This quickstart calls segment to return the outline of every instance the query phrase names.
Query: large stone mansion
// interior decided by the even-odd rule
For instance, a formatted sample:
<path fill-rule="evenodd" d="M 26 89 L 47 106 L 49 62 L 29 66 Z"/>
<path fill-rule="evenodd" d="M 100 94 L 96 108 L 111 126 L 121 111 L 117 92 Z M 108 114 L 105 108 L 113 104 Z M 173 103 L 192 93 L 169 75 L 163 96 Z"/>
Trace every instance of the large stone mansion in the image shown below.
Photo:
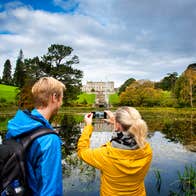
<path fill-rule="evenodd" d="M 82 87 L 82 92 L 89 93 L 93 93 L 97 94 L 101 92 L 105 94 L 113 94 L 115 91 L 114 86 L 114 82 L 112 81 L 104 82 L 100 81 L 102 82 L 96 82 L 88 81 L 85 86 L 84 84 Z"/>

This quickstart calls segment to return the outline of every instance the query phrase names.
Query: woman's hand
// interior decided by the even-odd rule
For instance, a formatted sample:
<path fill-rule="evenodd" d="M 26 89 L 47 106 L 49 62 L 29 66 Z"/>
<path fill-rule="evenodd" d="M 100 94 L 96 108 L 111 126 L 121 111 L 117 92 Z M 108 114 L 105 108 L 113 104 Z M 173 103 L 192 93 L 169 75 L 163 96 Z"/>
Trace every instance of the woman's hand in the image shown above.
<path fill-rule="evenodd" d="M 92 125 L 92 121 L 93 113 L 89 113 L 85 115 L 84 120 L 87 126 L 88 125 Z"/>
<path fill-rule="evenodd" d="M 103 111 L 106 112 L 108 118 L 103 120 L 105 121 L 103 122 L 111 123 L 109 124 L 114 124 L 115 122 L 115 118 L 113 112 L 112 112 L 108 110 Z"/>

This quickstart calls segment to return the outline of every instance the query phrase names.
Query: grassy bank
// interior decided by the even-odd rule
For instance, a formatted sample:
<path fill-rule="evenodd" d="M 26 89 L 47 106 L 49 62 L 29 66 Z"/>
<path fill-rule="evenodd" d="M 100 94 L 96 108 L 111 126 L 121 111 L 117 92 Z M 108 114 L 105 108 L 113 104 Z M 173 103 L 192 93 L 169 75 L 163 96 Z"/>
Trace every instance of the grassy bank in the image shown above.
<path fill-rule="evenodd" d="M 18 92 L 18 88 L 16 87 L 6 85 L 0 84 L 0 103 L 15 103 L 15 98 Z"/>
<path fill-rule="evenodd" d="M 89 94 L 83 93 L 79 95 L 77 100 L 74 102 L 80 104 L 85 104 L 83 105 L 87 104 L 91 104 L 91 106 L 94 102 L 95 104 L 95 94 Z"/>
<path fill-rule="evenodd" d="M 18 88 L 16 87 L 0 84 L 0 106 L 1 110 L 0 113 L 13 113 L 15 109 L 16 110 L 17 110 L 17 106 L 15 104 L 15 98 L 18 92 Z M 79 110 L 86 111 L 91 111 L 92 106 L 95 102 L 96 95 L 94 94 L 89 94 L 83 93 L 78 96 L 78 99 L 74 101 L 73 105 L 69 108 L 70 107 L 65 107 L 60 110 L 63 111 L 73 111 L 71 110 L 77 111 L 81 111 Z M 161 112 L 176 113 L 191 113 L 195 114 L 196 112 L 196 108 L 182 108 L 162 107 L 136 107 L 139 111 L 144 112 L 142 111 L 149 112 L 147 111 L 152 112 L 158 113 L 156 112 L 163 113 Z M 119 103 L 119 97 L 117 93 L 109 95 L 109 103 L 114 107 L 113 109 L 115 110 Z M 98 107 L 97 110 L 99 109 Z M 103 109 L 105 108 L 100 108 Z"/>

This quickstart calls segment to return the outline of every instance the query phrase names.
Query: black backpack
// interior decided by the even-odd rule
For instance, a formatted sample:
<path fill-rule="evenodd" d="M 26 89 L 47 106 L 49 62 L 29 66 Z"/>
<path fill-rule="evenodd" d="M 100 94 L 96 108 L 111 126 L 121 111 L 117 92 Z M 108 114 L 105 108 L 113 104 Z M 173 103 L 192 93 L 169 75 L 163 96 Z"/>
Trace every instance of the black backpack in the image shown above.
<path fill-rule="evenodd" d="M 25 154 L 28 148 L 35 139 L 41 136 L 48 134 L 59 134 L 53 130 L 46 128 L 39 128 L 41 129 L 34 130 L 20 135 L 11 139 L 3 141 L 3 142 L 0 146 L 0 193 L 8 187 L 13 180 L 18 179 L 23 186 L 27 186 L 26 181 L 25 162 L 26 154 Z"/>

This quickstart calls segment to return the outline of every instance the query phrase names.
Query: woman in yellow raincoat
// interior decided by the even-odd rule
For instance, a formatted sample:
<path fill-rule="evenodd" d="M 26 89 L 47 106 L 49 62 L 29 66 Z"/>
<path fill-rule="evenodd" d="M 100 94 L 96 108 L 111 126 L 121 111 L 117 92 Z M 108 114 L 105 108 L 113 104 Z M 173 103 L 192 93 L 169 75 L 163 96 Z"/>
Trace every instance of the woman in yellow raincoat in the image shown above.
<path fill-rule="evenodd" d="M 146 124 L 139 113 L 135 108 L 131 107 L 121 107 L 116 111 L 115 115 L 110 111 L 106 111 L 109 118 L 104 121 L 114 124 L 114 132 L 111 140 L 104 145 L 98 148 L 94 149 L 90 148 L 90 138 L 93 130 L 92 121 L 93 113 L 86 114 L 84 119 L 86 124 L 82 133 L 81 137 L 79 138 L 77 152 L 79 157 L 87 163 L 101 171 L 101 175 L 100 196 L 116 196 L 120 195 L 124 196 L 128 195 L 135 196 L 142 196 L 146 195 L 145 187 L 144 183 L 144 179 L 149 169 L 152 158 L 152 150 L 149 144 L 146 140 L 147 133 L 148 129 Z"/>

